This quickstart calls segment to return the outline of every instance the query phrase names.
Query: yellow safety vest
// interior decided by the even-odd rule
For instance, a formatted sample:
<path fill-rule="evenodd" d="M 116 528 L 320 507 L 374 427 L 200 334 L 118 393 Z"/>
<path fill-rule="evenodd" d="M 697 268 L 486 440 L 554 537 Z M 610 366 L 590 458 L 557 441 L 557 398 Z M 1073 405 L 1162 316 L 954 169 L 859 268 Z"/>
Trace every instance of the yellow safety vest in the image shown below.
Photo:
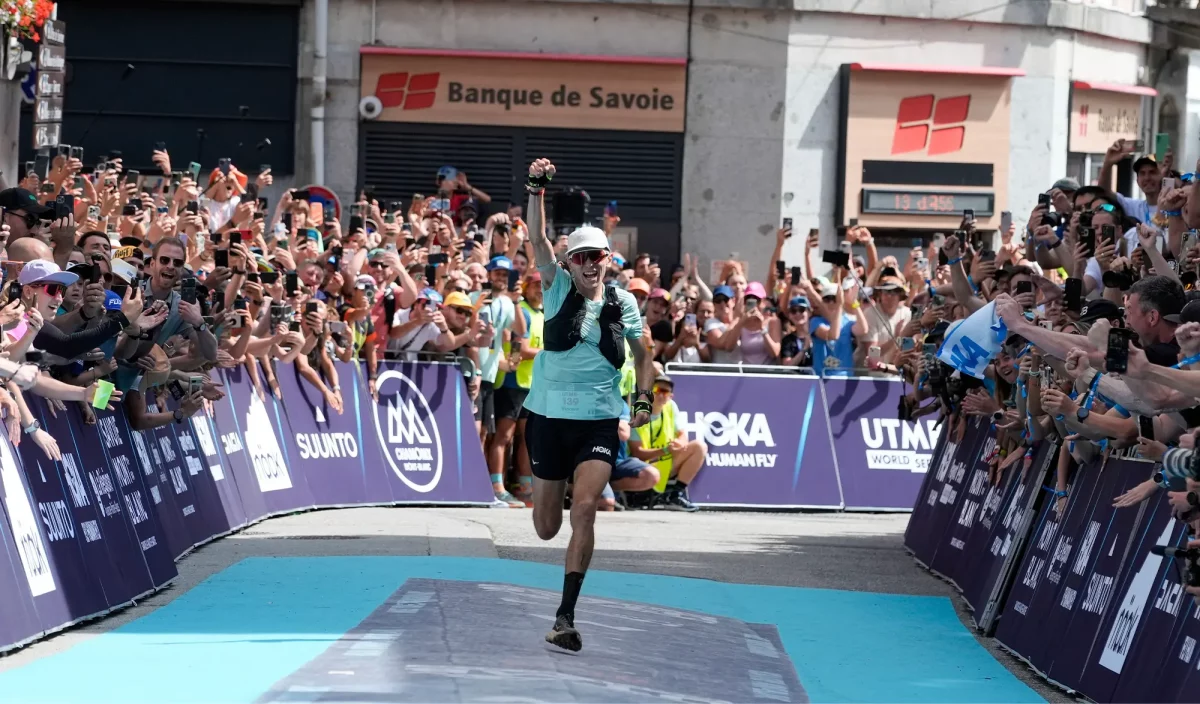
<path fill-rule="evenodd" d="M 528 328 L 529 346 L 534 349 L 542 349 L 543 345 L 544 311 L 535 310 L 526 301 L 521 301 L 520 305 L 521 309 L 528 313 L 530 317 Z M 520 387 L 526 389 L 531 388 L 533 373 L 534 359 L 521 361 L 517 369 L 517 382 Z"/>
<path fill-rule="evenodd" d="M 634 357 L 628 339 L 625 339 L 625 362 L 621 369 L 620 392 L 623 397 L 629 397 L 635 390 L 637 381 L 636 378 L 636 369 L 634 361 Z M 639 339 L 636 344 L 641 344 Z"/>
<path fill-rule="evenodd" d="M 544 313 L 533 309 L 523 299 L 518 306 L 530 314 L 530 321 L 527 327 L 531 347 L 542 350 L 542 339 L 544 323 Z M 518 364 L 517 372 L 517 383 L 520 388 L 527 389 L 531 388 L 533 373 L 533 360 L 524 360 Z M 498 371 L 497 376 L 493 384 L 495 388 L 500 388 L 504 383 L 508 372 Z M 506 357 L 510 355 L 512 347 L 511 342 L 503 342 L 502 347 Z"/>
<path fill-rule="evenodd" d="M 646 424 L 634 429 L 638 435 L 642 449 L 660 450 L 666 448 L 675 438 L 677 434 L 676 417 L 676 405 L 672 402 L 668 402 L 663 408 L 661 414 L 658 418 L 653 418 Z M 663 492 L 669 479 L 673 461 L 673 457 L 668 456 L 651 464 L 659 470 L 660 478 L 654 489 L 659 493 Z"/>

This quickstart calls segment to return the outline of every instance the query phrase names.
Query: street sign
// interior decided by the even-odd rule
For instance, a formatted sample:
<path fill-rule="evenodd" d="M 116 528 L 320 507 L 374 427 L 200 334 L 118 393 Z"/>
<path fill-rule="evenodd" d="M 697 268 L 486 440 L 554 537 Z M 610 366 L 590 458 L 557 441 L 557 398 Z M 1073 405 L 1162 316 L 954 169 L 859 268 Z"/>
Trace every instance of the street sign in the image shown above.
<path fill-rule="evenodd" d="M 43 44 L 57 46 L 63 46 L 65 43 L 65 22 L 57 20 L 47 19 L 44 24 L 42 33 L 43 37 Z"/>
<path fill-rule="evenodd" d="M 35 123 L 61 122 L 63 118 L 63 98 L 38 98 L 35 105 L 34 118 Z"/>
<path fill-rule="evenodd" d="M 42 45 L 40 48 L 38 66 L 41 71 L 46 72 L 56 71 L 61 72 L 65 70 L 65 48 L 60 46 Z"/>
<path fill-rule="evenodd" d="M 35 149 L 57 146 L 60 142 L 61 138 L 61 122 L 53 122 L 55 123 L 36 124 L 33 129 L 34 145 Z"/>
<path fill-rule="evenodd" d="M 39 69 L 37 78 L 36 93 L 37 97 L 63 97 L 64 93 L 64 73 L 45 72 Z"/>

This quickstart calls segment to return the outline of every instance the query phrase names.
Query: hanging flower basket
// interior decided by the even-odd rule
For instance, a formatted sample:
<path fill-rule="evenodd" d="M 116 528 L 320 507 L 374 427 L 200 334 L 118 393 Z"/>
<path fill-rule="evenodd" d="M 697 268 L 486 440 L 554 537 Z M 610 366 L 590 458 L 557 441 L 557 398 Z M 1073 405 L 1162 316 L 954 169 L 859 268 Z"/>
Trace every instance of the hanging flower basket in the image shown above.
<path fill-rule="evenodd" d="M 10 36 L 26 38 L 35 42 L 41 41 L 40 32 L 45 22 L 52 14 L 55 4 L 50 0 L 0 0 L 0 27 L 4 28 Z"/>

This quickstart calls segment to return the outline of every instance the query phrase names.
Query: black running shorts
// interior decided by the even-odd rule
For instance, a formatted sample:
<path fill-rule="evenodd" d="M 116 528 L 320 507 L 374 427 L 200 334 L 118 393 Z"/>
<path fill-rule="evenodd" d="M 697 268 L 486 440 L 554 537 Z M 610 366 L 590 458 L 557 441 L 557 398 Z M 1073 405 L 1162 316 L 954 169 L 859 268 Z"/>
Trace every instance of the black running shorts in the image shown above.
<path fill-rule="evenodd" d="M 525 432 L 525 439 L 530 457 L 533 475 L 544 480 L 561 481 L 572 477 L 578 465 L 589 460 L 601 460 L 613 466 L 620 446 L 618 431 L 619 419 L 581 420 L 549 418 L 530 411 Z"/>

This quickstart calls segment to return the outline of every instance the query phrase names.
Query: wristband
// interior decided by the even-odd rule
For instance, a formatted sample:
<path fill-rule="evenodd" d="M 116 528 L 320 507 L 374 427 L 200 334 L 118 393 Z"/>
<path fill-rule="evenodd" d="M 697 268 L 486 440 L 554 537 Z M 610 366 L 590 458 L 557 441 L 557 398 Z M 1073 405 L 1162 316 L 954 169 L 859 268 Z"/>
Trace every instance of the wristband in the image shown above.
<path fill-rule="evenodd" d="M 648 414 L 652 413 L 652 404 L 648 401 L 641 399 L 637 399 L 632 405 L 632 410 L 634 415 L 644 412 Z"/>
<path fill-rule="evenodd" d="M 954 259 L 949 260 L 947 264 L 951 266 L 959 263 L 963 261 L 963 257 L 959 257 Z"/>
<path fill-rule="evenodd" d="M 1179 370 L 1180 369 L 1200 362 L 1200 354 L 1187 357 L 1171 367 Z"/>
<path fill-rule="evenodd" d="M 526 183 L 526 190 L 532 194 L 536 193 L 539 194 L 543 192 L 545 188 L 552 179 L 551 175 L 544 173 L 540 176 L 528 175 Z"/>
<path fill-rule="evenodd" d="M 1166 216 L 1171 217 L 1180 217 L 1182 214 L 1182 210 L 1160 210 L 1159 213 Z"/>

